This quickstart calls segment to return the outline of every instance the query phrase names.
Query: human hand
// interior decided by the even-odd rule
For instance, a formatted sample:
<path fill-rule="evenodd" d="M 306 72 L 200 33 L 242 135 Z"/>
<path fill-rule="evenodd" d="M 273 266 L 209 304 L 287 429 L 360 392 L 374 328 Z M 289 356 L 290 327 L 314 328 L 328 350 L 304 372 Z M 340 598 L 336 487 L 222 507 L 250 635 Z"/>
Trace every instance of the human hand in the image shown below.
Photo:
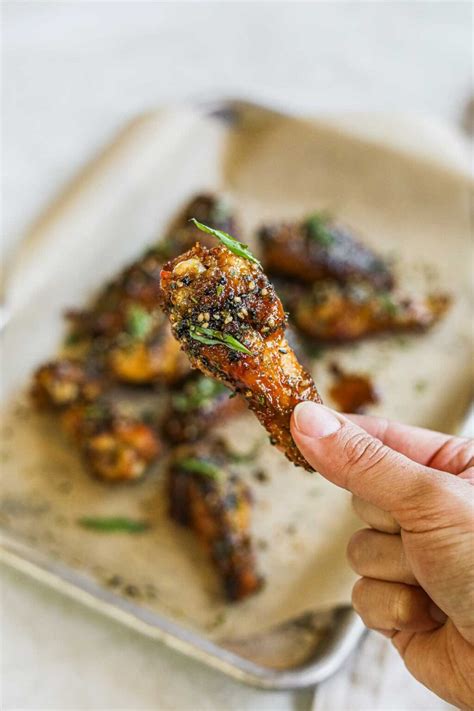
<path fill-rule="evenodd" d="M 343 416 L 315 403 L 305 402 L 295 407 L 290 430 L 295 442 L 307 461 L 328 480 L 352 492 L 356 511 L 370 527 L 354 534 L 349 542 L 348 557 L 353 569 L 362 576 L 353 587 L 353 605 L 367 626 L 390 637 L 412 675 L 444 699 L 463 708 L 474 708 L 474 554 L 473 550 L 474 446 L 470 441 L 377 418 L 361 416 Z"/>

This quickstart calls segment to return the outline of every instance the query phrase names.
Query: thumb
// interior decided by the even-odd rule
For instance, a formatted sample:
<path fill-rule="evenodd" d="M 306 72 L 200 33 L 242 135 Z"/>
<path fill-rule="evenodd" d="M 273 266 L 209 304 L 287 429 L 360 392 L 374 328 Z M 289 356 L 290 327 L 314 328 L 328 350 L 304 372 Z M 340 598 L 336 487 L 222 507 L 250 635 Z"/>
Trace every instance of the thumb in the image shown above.
<path fill-rule="evenodd" d="M 342 415 L 314 402 L 304 402 L 297 405 L 292 415 L 291 430 L 294 441 L 308 462 L 326 478 L 335 484 L 348 490 L 357 496 L 391 513 L 402 526 L 405 520 L 409 527 L 414 518 L 433 510 L 434 498 L 438 498 L 440 484 L 447 484 L 444 480 L 448 475 L 429 469 L 388 447 Z M 443 482 L 437 481 L 441 477 Z"/>

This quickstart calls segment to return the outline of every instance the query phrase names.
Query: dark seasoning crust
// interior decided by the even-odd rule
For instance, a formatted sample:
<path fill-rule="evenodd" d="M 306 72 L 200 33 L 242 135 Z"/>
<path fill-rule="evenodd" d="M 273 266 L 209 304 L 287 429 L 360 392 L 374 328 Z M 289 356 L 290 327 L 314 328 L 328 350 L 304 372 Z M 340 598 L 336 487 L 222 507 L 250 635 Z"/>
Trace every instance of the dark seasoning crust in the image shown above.
<path fill-rule="evenodd" d="M 296 465 L 313 471 L 297 449 L 292 439 L 289 426 L 291 414 L 297 403 L 306 400 L 321 401 L 311 376 L 300 364 L 285 337 L 286 316 L 279 298 L 259 265 L 233 253 L 223 246 L 210 249 L 198 244 L 190 250 L 164 266 L 161 279 L 164 309 L 168 313 L 174 334 L 189 357 L 193 366 L 222 382 L 245 397 L 247 403 L 270 434 L 270 440 Z M 222 339 L 231 335 L 248 353 L 215 340 L 211 343 L 202 341 L 212 332 Z"/>

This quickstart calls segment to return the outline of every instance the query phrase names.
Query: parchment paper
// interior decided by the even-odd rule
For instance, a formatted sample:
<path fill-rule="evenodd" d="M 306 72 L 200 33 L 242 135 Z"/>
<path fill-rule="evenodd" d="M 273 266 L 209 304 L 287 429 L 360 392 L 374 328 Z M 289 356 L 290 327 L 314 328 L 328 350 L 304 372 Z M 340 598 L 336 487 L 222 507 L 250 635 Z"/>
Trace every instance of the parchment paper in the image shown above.
<path fill-rule="evenodd" d="M 253 529 L 260 567 L 268 582 L 260 594 L 238 605 L 223 604 L 216 575 L 191 534 L 168 521 L 162 492 L 164 460 L 141 484 L 112 488 L 90 479 L 70 444 L 64 439 L 53 420 L 32 413 L 23 390 L 33 368 L 44 359 L 53 356 L 62 333 L 60 314 L 66 307 L 79 305 L 110 276 L 135 256 L 163 230 L 175 211 L 196 191 L 212 187 L 226 191 L 236 204 L 249 243 L 254 227 L 263 220 L 298 216 L 317 207 L 328 207 L 359 231 L 383 253 L 393 253 L 402 280 L 413 289 L 444 288 L 455 294 L 455 305 L 445 321 L 430 334 L 368 343 L 332 351 L 313 364 L 315 377 L 324 397 L 328 385 L 327 363 L 335 360 L 348 369 L 372 373 L 383 395 L 382 403 L 371 411 L 417 424 L 453 431 L 463 415 L 470 397 L 470 319 L 469 182 L 454 173 L 343 134 L 329 127 L 242 107 L 237 122 L 230 125 L 180 110 L 151 115 L 131 125 L 33 230 L 18 261 L 11 267 L 8 292 L 11 320 L 4 336 L 3 388 L 6 403 L 2 436 L 2 484 L 0 512 L 4 526 L 40 548 L 146 605 L 216 638 L 241 638 L 262 632 L 307 610 L 324 610 L 349 601 L 353 577 L 343 557 L 349 534 L 360 526 L 350 509 L 350 497 L 316 476 L 298 471 L 268 445 L 265 433 L 254 417 L 248 413 L 221 429 L 235 447 L 247 451 L 256 442 L 262 442 L 257 461 L 240 467 L 255 494 Z M 154 525 L 148 533 L 103 535 L 79 528 L 78 516 L 118 514 L 150 519 Z M 268 482 L 258 483 L 254 474 L 261 467 L 269 474 Z"/>

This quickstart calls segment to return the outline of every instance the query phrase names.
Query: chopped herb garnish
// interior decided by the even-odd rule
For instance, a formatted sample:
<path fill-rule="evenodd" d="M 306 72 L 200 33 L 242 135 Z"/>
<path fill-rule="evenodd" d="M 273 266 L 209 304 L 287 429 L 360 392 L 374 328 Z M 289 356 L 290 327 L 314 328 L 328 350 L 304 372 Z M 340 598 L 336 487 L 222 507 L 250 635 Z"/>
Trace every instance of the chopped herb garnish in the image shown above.
<path fill-rule="evenodd" d="M 126 327 L 127 332 L 134 338 L 138 340 L 143 340 L 149 333 L 153 324 L 153 319 L 150 313 L 141 307 L 136 305 L 133 305 L 129 307 L 127 314 Z"/>
<path fill-rule="evenodd" d="M 334 237 L 327 228 L 328 220 L 328 215 L 323 212 L 319 213 L 314 213 L 308 217 L 305 224 L 308 235 L 312 240 L 316 241 L 323 246 L 326 247 L 330 246 L 335 241 Z"/>
<path fill-rule="evenodd" d="M 214 236 L 233 253 L 254 263 L 261 267 L 259 260 L 251 253 L 247 245 L 239 241 L 230 235 L 223 231 L 214 229 L 197 221 L 195 218 L 190 219 L 198 229 Z"/>
<path fill-rule="evenodd" d="M 239 351 L 248 355 L 252 355 L 251 351 L 246 346 L 242 344 L 229 334 L 224 333 L 213 329 L 199 326 L 190 326 L 190 336 L 195 340 L 206 345 L 223 345 L 232 350 Z"/>
<path fill-rule="evenodd" d="M 216 292 L 217 296 L 221 296 L 224 290 L 224 286 L 222 284 L 218 284 L 216 288 Z"/>
<path fill-rule="evenodd" d="M 183 392 L 175 393 L 172 397 L 172 402 L 175 409 L 180 412 L 186 412 L 201 407 L 217 396 L 226 391 L 228 389 L 220 383 L 202 375 Z"/>
<path fill-rule="evenodd" d="M 66 338 L 65 337 L 64 345 L 67 346 L 71 346 L 76 345 L 82 341 L 83 339 L 83 335 L 77 332 L 73 332 L 69 334 L 68 334 Z"/>
<path fill-rule="evenodd" d="M 229 395 L 229 399 L 232 399 L 236 397 L 238 393 L 236 392 L 231 392 Z"/>
<path fill-rule="evenodd" d="M 415 390 L 420 393 L 425 391 L 429 383 L 425 380 L 421 379 L 422 380 L 418 380 L 415 384 Z"/>
<path fill-rule="evenodd" d="M 387 293 L 379 295 L 379 299 L 381 304 L 383 308 L 388 314 L 390 316 L 394 316 L 397 312 L 398 308 L 396 304 L 393 300 L 390 294 Z"/>
<path fill-rule="evenodd" d="M 83 517 L 78 520 L 79 525 L 86 528 L 102 532 L 118 532 L 137 533 L 142 532 L 150 528 L 150 525 L 147 521 L 133 520 L 126 517 L 117 516 L 115 517 Z"/>
<path fill-rule="evenodd" d="M 210 462 L 201 459 L 190 457 L 178 461 L 177 464 L 180 468 L 188 472 L 203 475 L 213 479 L 218 479 L 221 474 L 221 469 L 216 465 Z"/>

